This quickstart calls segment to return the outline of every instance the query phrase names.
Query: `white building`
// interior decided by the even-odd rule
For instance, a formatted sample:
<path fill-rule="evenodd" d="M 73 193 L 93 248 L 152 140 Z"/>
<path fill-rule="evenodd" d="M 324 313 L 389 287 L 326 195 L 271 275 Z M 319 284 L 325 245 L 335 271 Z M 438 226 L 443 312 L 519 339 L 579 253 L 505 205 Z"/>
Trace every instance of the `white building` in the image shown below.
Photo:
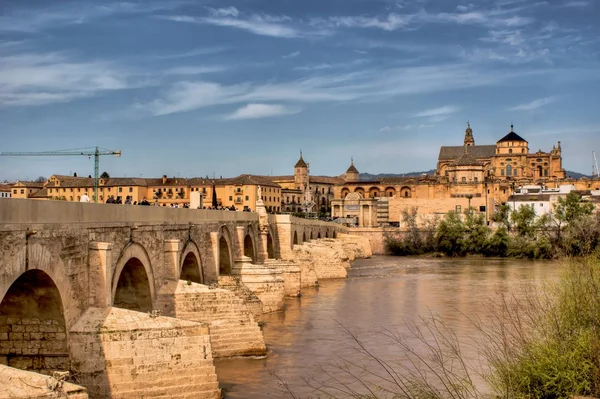
<path fill-rule="evenodd" d="M 576 190 L 575 185 L 561 185 L 557 188 L 548 188 L 544 186 L 534 185 L 520 187 L 514 194 L 510 196 L 507 203 L 512 211 L 518 210 L 523 206 L 532 206 L 535 212 L 536 216 L 540 216 L 551 213 L 554 209 L 554 205 L 557 203 L 559 198 L 565 198 L 571 192 Z M 586 191 L 578 191 L 584 198 L 589 197 L 593 202 L 597 202 L 597 198 L 600 198 L 600 190 Z"/>
<path fill-rule="evenodd" d="M 0 184 L 0 198 L 10 198 L 11 196 L 11 184 Z"/>

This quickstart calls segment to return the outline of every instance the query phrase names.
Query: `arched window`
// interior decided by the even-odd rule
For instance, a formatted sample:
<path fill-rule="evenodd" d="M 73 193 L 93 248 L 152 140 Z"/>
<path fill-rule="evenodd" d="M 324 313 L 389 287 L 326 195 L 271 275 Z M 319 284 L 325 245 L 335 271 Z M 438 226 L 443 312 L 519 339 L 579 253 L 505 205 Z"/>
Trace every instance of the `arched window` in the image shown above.
<path fill-rule="evenodd" d="M 507 165 L 506 168 L 506 176 L 512 176 L 512 167 L 511 165 Z"/>
<path fill-rule="evenodd" d="M 512 152 L 512 149 L 509 149 L 509 154 L 512 154 L 513 150 Z"/>

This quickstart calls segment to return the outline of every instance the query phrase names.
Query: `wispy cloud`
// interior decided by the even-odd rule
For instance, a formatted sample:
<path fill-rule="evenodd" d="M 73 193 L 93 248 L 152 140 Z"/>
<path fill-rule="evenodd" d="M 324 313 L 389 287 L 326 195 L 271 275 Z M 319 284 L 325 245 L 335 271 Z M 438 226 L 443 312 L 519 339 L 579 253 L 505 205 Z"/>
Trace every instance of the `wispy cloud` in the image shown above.
<path fill-rule="evenodd" d="M 297 107 L 293 107 L 277 104 L 272 104 L 252 103 L 238 109 L 231 114 L 225 117 L 226 120 L 255 119 L 273 117 L 294 114 L 299 112 L 302 110 Z"/>
<path fill-rule="evenodd" d="M 537 99 L 533 101 L 515 106 L 508 108 L 509 111 L 529 111 L 537 109 L 556 101 L 556 97 L 547 97 L 545 98 Z"/>
<path fill-rule="evenodd" d="M 300 55 L 300 51 L 295 51 L 293 52 L 288 54 L 281 57 L 283 59 L 288 59 L 295 58 Z"/>
<path fill-rule="evenodd" d="M 283 23 L 291 21 L 290 17 L 284 16 L 277 16 L 265 14 L 252 14 L 248 16 L 241 15 L 239 11 L 233 7 L 225 9 L 211 9 L 209 16 L 203 17 L 199 17 L 184 15 L 164 16 L 163 18 L 171 21 L 202 24 L 234 28 L 247 31 L 257 35 L 284 38 L 293 38 L 301 36 L 300 32 L 294 28 Z"/>
<path fill-rule="evenodd" d="M 510 27 L 515 27 L 527 25 L 534 21 L 531 17 L 516 15 L 507 15 L 511 10 L 492 10 L 488 9 L 476 10 L 470 10 L 464 9 L 463 12 L 445 12 L 431 13 L 423 9 L 419 11 L 411 14 L 390 13 L 386 15 L 374 16 L 337 16 L 326 18 L 314 18 L 309 22 L 314 26 L 332 28 L 375 28 L 387 31 L 394 31 L 400 29 L 413 29 L 421 24 L 429 23 L 444 24 L 477 25 L 493 28 Z"/>
<path fill-rule="evenodd" d="M 150 1 L 141 2 L 114 2 L 103 4 L 80 2 L 46 2 L 51 6 L 32 8 L 15 8 L 15 11 L 5 13 L 5 15 L 0 16 L 0 31 L 34 32 L 59 26 L 83 24 L 96 19 L 121 14 L 150 14 L 156 12 L 176 9 L 189 2 L 181 0 L 165 1 Z"/>
<path fill-rule="evenodd" d="M 440 107 L 438 108 L 430 109 L 419 112 L 414 116 L 419 117 L 431 117 L 443 115 L 447 115 L 452 114 L 457 112 L 461 109 L 460 108 L 455 106 L 451 106 L 446 106 Z"/>
<path fill-rule="evenodd" d="M 360 71 L 324 74 L 286 82 L 259 84 L 249 82 L 227 85 L 204 81 L 195 82 L 185 81 L 176 83 L 159 98 L 148 103 L 136 105 L 136 111 L 152 115 L 162 115 L 188 111 L 216 105 L 255 102 L 274 102 L 307 103 L 351 101 L 371 102 L 384 100 L 392 97 L 420 93 L 428 93 L 493 85 L 524 76 L 529 76 L 533 72 L 500 71 L 491 74 L 487 68 L 479 69 L 471 64 L 448 64 L 436 66 L 410 67 L 385 69 L 371 68 Z M 448 106 L 419 113 L 425 116 L 443 115 L 456 111 L 454 107 Z"/>
<path fill-rule="evenodd" d="M 94 96 L 100 92 L 118 90 L 144 85 L 146 83 L 129 73 L 118 70 L 108 63 L 98 62 L 74 62 L 57 53 L 46 54 L 22 54 L 0 58 L 0 106 L 13 106 L 40 105 L 61 102 L 68 102 L 75 99 Z"/>
<path fill-rule="evenodd" d="M 221 66 L 183 66 L 179 67 L 176 67 L 165 70 L 165 74 L 170 75 L 194 75 L 205 74 L 224 71 L 228 68 Z"/>
<path fill-rule="evenodd" d="M 568 1 L 562 4 L 562 7 L 586 7 L 590 5 L 591 3 L 590 1 L 582 0 L 571 0 L 573 1 Z"/>

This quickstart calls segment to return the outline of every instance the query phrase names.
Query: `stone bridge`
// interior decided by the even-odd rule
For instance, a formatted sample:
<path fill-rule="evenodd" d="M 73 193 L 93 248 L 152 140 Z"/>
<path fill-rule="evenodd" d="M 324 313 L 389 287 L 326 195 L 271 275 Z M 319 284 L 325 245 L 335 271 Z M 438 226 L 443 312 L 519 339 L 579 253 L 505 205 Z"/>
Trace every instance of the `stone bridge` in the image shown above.
<path fill-rule="evenodd" d="M 370 256 L 370 249 L 363 239 L 347 236 L 345 228 L 336 224 L 277 215 L 238 212 L 7 199 L 0 202 L 0 365 L 48 374 L 56 370 L 71 371 L 74 383 L 85 386 L 90 397 L 105 398 L 167 397 L 216 398 L 220 395 L 212 358 L 228 356 L 266 355 L 266 347 L 257 321 L 263 312 L 281 310 L 285 295 L 297 295 L 302 287 L 315 284 L 321 278 L 343 278 L 350 261 L 356 256 Z"/>

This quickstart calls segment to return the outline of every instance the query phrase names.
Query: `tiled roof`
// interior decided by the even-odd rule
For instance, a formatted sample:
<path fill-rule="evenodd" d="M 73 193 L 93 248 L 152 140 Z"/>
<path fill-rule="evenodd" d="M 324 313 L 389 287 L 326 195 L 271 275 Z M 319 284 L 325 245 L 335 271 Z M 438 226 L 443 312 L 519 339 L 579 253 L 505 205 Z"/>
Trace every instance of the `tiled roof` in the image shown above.
<path fill-rule="evenodd" d="M 516 201 L 514 202 L 541 201 L 549 201 L 550 199 L 551 194 L 518 194 L 516 195 L 510 195 L 508 200 L 510 201 L 508 202 Z"/>
<path fill-rule="evenodd" d="M 267 176 L 244 174 L 233 178 L 227 179 L 220 179 L 216 181 L 216 185 L 222 184 L 225 180 L 225 184 L 242 185 L 257 185 L 275 187 L 281 188 L 280 184 L 275 183 Z"/>
<path fill-rule="evenodd" d="M 265 176 L 268 178 L 272 181 L 275 182 L 277 182 L 282 181 L 280 182 L 289 181 L 294 181 L 295 179 L 294 175 L 284 175 L 280 176 Z"/>
<path fill-rule="evenodd" d="M 187 186 L 188 184 L 188 180 L 190 179 L 184 178 L 166 178 L 165 182 L 163 184 L 163 178 L 147 178 L 143 180 L 145 180 L 147 186 Z"/>
<path fill-rule="evenodd" d="M 29 198 L 47 198 L 49 197 L 48 192 L 46 188 L 43 188 L 30 195 Z"/>
<path fill-rule="evenodd" d="M 18 185 L 21 187 L 32 188 L 40 188 L 40 189 L 44 187 L 44 183 L 40 182 L 20 181 L 19 181 L 15 183 L 15 186 Z"/>
<path fill-rule="evenodd" d="M 483 165 L 478 160 L 469 153 L 465 152 L 455 161 L 456 165 L 461 166 L 470 166 L 472 165 L 479 166 Z"/>
<path fill-rule="evenodd" d="M 61 176 L 55 176 L 59 182 L 57 185 L 54 180 L 49 180 L 45 187 L 50 188 L 54 188 L 58 187 L 63 188 L 89 187 L 94 187 L 94 179 L 85 177 Z"/>
<path fill-rule="evenodd" d="M 494 156 L 496 151 L 496 145 L 476 145 L 474 146 L 469 146 L 469 154 L 478 159 L 483 159 L 490 158 Z M 439 161 L 448 160 L 455 160 L 464 154 L 464 146 L 441 146 L 438 158 Z"/>
<path fill-rule="evenodd" d="M 139 178 L 134 178 L 125 177 L 121 178 L 110 178 L 106 180 L 103 186 L 143 186 L 143 187 L 147 186 L 147 179 Z"/>
<path fill-rule="evenodd" d="M 12 185 L 10 184 L 0 184 L 0 191 L 5 192 L 10 192 L 11 190 Z"/>
<path fill-rule="evenodd" d="M 355 167 L 353 163 L 351 163 L 351 164 L 347 170 L 346 173 L 359 173 L 356 167 Z"/>
<path fill-rule="evenodd" d="M 308 167 L 306 163 L 305 162 L 302 157 L 302 153 L 301 152 L 299 160 L 297 162 L 294 167 L 296 168 L 298 167 L 302 167 L 306 168 Z"/>
<path fill-rule="evenodd" d="M 343 179 L 339 177 L 321 176 L 311 176 L 313 175 L 309 176 L 309 180 L 311 183 L 332 184 L 343 184 L 344 180 Z"/>

